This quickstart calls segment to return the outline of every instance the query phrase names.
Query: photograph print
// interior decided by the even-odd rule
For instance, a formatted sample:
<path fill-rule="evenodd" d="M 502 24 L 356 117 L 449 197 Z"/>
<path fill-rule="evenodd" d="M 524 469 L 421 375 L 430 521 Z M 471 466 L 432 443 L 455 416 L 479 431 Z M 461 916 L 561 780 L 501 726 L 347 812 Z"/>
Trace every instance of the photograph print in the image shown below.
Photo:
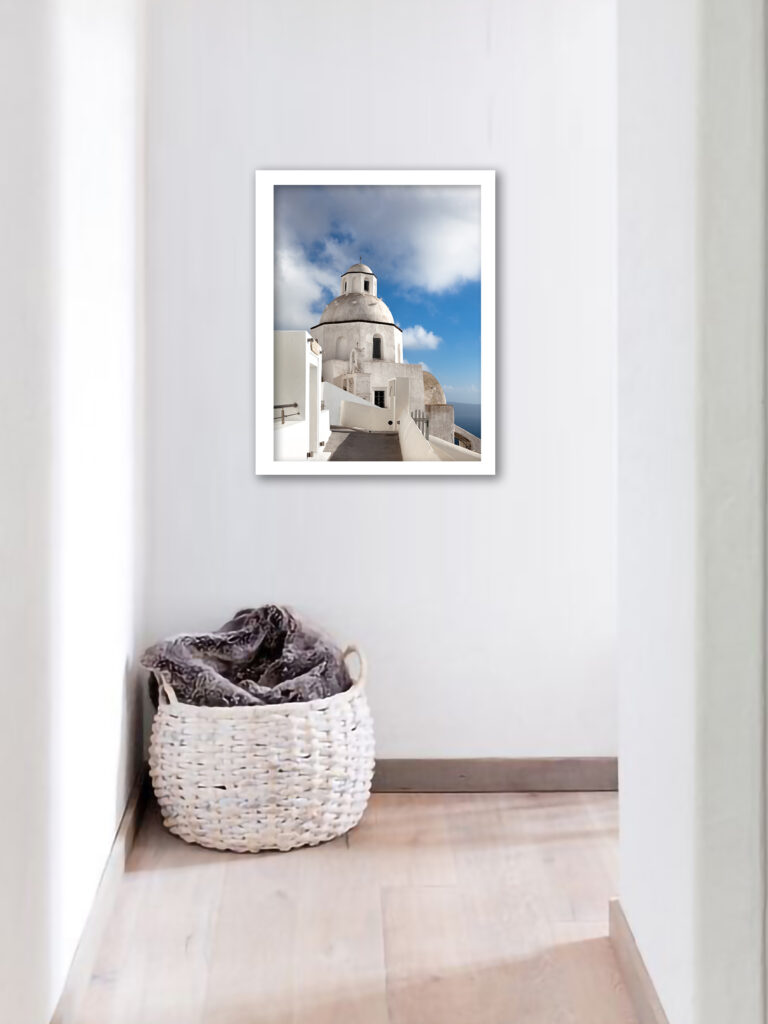
<path fill-rule="evenodd" d="M 259 171 L 256 176 L 256 471 L 260 474 L 429 474 L 489 475 L 495 472 L 494 417 L 494 172 L 336 172 Z"/>

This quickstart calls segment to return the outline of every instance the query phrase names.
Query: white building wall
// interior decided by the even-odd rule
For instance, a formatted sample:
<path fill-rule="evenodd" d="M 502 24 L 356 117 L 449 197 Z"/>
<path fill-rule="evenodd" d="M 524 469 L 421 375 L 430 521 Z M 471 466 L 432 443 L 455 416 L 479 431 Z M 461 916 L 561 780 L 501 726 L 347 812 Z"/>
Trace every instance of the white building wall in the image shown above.
<path fill-rule="evenodd" d="M 349 373 L 349 361 L 329 358 L 325 358 L 325 349 L 323 352 L 323 380 L 341 387 L 341 380 L 343 376 Z"/>
<path fill-rule="evenodd" d="M 372 360 L 362 364 L 362 369 L 370 375 L 371 393 L 375 390 L 382 390 L 386 392 L 389 382 L 394 379 L 400 379 L 407 380 L 409 385 L 410 411 L 424 410 L 423 371 L 420 364 L 398 364 L 391 362 Z"/>
<path fill-rule="evenodd" d="M 324 358 L 348 360 L 352 351 L 359 345 L 362 350 L 362 358 L 368 360 L 373 359 L 373 340 L 375 336 L 381 337 L 381 359 L 396 362 L 401 361 L 402 345 L 401 341 L 402 333 L 398 328 L 390 324 L 381 324 L 362 322 L 353 323 L 321 324 L 312 328 L 311 333 L 321 344 Z"/>
<path fill-rule="evenodd" d="M 446 404 L 431 404 L 424 407 L 429 420 L 429 428 L 430 438 L 434 437 L 441 438 L 452 445 L 454 441 L 454 407 Z"/>
<path fill-rule="evenodd" d="M 307 414 L 308 394 L 309 334 L 304 331 L 274 331 L 274 405 L 297 403 L 299 416 L 304 419 Z M 286 409 L 286 415 L 294 410 Z M 278 415 L 279 409 L 274 414 Z"/>
<path fill-rule="evenodd" d="M 354 393 L 368 402 L 374 402 L 373 390 L 386 390 L 389 381 L 396 378 L 409 380 L 411 411 L 425 410 L 423 372 L 421 364 L 398 363 L 384 360 L 366 360 L 359 363 L 360 371 L 354 374 L 350 373 L 348 361 L 323 359 L 323 380 L 342 388 L 348 383 L 347 391 L 354 386 Z"/>
<path fill-rule="evenodd" d="M 306 461 L 310 443 L 309 434 L 309 425 L 307 420 L 303 418 L 299 420 L 288 420 L 283 424 L 275 425 L 274 442 L 274 458 L 280 460 Z"/>
<path fill-rule="evenodd" d="M 482 458 L 479 452 L 473 451 L 448 442 L 439 437 L 435 437 L 430 433 L 430 445 L 440 460 L 445 461 L 478 461 Z"/>
<path fill-rule="evenodd" d="M 390 414 L 385 410 L 363 403 L 342 400 L 340 407 L 340 426 L 348 428 L 376 431 L 395 432 L 396 428 Z"/>
<path fill-rule="evenodd" d="M 405 461 L 438 461 L 439 457 L 424 436 L 410 415 L 401 419 L 398 431 L 402 456 Z"/>
<path fill-rule="evenodd" d="M 365 286 L 366 280 L 368 284 L 368 295 L 377 296 L 377 279 L 374 274 L 359 272 L 359 271 L 342 275 L 341 282 L 341 290 L 340 294 L 346 294 L 354 292 L 361 293 L 366 293 Z"/>
<path fill-rule="evenodd" d="M 311 335 L 304 331 L 274 331 L 274 406 L 289 405 L 286 409 L 275 408 L 273 412 L 274 432 L 274 454 L 276 459 L 306 460 L 308 453 L 317 453 L 328 438 L 330 430 L 325 418 L 321 416 L 322 396 L 322 372 L 321 357 L 313 352 L 309 344 Z M 316 385 L 313 392 L 312 373 L 316 373 Z M 289 407 L 295 402 L 299 408 Z"/>
<path fill-rule="evenodd" d="M 341 402 L 344 401 L 365 405 L 371 405 L 366 400 L 358 397 L 344 390 L 329 382 L 323 382 L 322 387 L 322 400 L 329 415 L 329 421 L 332 426 L 341 425 Z"/>

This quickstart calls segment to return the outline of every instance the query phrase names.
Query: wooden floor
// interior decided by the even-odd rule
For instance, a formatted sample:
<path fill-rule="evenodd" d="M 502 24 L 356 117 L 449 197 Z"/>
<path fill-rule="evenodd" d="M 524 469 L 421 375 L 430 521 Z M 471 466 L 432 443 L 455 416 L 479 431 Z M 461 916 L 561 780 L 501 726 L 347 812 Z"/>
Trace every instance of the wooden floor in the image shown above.
<path fill-rule="evenodd" d="M 607 900 L 617 891 L 616 794 L 553 794 L 374 795 L 363 823 L 347 837 L 314 849 L 254 855 L 223 854 L 187 845 L 164 831 L 153 806 L 143 823 L 77 1024 L 476 1024 L 635 1024 L 607 937 Z"/>
<path fill-rule="evenodd" d="M 402 461 L 402 457 L 398 433 L 388 432 L 374 432 L 338 427 L 333 427 L 325 448 L 326 454 L 330 453 L 330 461 Z"/>

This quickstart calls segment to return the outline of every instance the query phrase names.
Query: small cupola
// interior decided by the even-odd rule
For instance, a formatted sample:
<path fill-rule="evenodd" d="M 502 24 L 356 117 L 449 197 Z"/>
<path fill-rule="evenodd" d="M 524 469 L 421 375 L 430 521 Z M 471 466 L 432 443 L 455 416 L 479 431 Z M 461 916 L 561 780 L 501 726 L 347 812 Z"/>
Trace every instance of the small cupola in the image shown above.
<path fill-rule="evenodd" d="M 373 296 L 377 296 L 377 279 L 370 267 L 361 262 L 350 267 L 341 277 L 341 290 L 340 295 L 355 293 L 369 294 Z"/>

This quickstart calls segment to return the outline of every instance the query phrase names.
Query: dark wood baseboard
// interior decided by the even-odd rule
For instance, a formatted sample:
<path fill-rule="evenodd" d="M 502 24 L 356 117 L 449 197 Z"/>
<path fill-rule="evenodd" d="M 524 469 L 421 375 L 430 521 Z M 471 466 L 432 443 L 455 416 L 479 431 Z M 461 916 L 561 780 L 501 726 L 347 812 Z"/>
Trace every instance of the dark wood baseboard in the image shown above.
<path fill-rule="evenodd" d="M 617 759 L 613 757 L 553 757 L 547 758 L 411 759 L 377 759 L 373 785 L 374 792 L 546 792 L 569 791 L 616 791 L 618 787 Z"/>
<path fill-rule="evenodd" d="M 639 1024 L 669 1024 L 668 1020 L 642 957 L 636 944 L 634 936 L 618 899 L 612 899 L 609 904 L 609 933 L 621 974 Z"/>

